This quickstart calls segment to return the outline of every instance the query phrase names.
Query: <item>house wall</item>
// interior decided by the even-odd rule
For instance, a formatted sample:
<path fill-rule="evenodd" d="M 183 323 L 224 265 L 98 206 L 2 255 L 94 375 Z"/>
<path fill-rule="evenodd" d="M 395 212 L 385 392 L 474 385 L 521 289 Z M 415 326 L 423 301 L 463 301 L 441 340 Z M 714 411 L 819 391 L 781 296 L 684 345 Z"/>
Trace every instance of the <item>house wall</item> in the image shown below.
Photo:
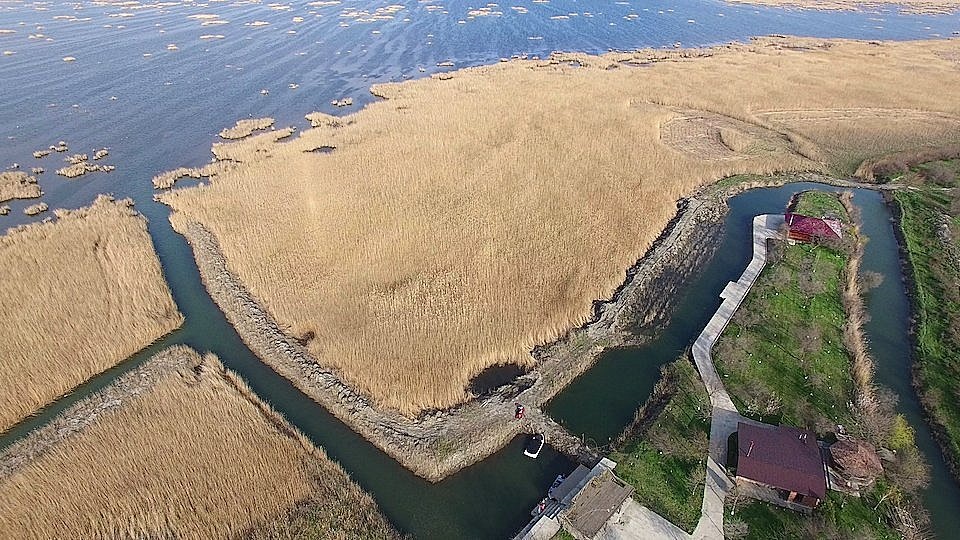
<path fill-rule="evenodd" d="M 811 514 L 813 510 L 812 507 L 796 502 L 789 501 L 780 495 L 780 490 L 771 486 L 754 481 L 745 477 L 737 476 L 736 480 L 738 492 L 742 495 L 806 514 Z M 819 504 L 817 499 L 815 506 Z"/>

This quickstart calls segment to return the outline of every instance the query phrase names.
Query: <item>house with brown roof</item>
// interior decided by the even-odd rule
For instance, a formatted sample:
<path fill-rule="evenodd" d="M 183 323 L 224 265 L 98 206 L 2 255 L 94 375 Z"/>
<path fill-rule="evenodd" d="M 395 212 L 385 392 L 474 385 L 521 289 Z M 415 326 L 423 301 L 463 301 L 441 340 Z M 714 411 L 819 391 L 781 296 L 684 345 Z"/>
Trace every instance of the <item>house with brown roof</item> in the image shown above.
<path fill-rule="evenodd" d="M 781 506 L 809 514 L 826 497 L 827 489 L 826 469 L 816 435 L 809 431 L 787 426 L 756 425 L 740 422 L 738 426 L 738 451 L 736 467 L 736 482 L 741 491 L 750 496 Z"/>

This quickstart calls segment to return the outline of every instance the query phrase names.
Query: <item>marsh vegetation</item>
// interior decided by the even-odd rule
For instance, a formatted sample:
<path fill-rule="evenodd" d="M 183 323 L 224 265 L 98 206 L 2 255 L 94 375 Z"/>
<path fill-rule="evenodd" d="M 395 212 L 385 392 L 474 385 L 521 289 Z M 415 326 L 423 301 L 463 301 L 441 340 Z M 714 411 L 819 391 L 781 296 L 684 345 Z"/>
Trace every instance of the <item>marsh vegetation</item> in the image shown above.
<path fill-rule="evenodd" d="M 360 490 L 341 469 L 253 393 L 235 374 L 225 369 L 214 355 L 201 356 L 185 346 L 163 351 L 107 389 L 63 414 L 70 416 L 79 409 L 93 411 L 73 419 L 85 426 L 64 436 L 46 431 L 15 448 L 30 454 L 25 460 L 8 450 L 0 458 L 0 535 L 6 538 L 110 538 L 127 537 L 221 539 L 243 537 L 266 538 L 397 538 L 396 534 L 378 511 L 372 499 Z M 5 466 L 19 459 L 15 467 Z"/>
<path fill-rule="evenodd" d="M 0 203 L 15 199 L 23 199 L 36 198 L 42 195 L 41 189 L 35 177 L 21 171 L 4 171 L 0 173 Z"/>
<path fill-rule="evenodd" d="M 875 10 L 882 6 L 892 5 L 906 13 L 929 14 L 945 14 L 954 13 L 960 10 L 960 1 L 956 0 L 891 0 L 887 1 L 881 0 L 726 0 L 731 3 L 752 4 L 777 7 L 826 10 L 841 10 L 845 11 L 864 10 Z"/>
<path fill-rule="evenodd" d="M 256 131 L 266 129 L 270 127 L 274 124 L 274 118 L 265 117 L 267 118 L 245 119 L 238 120 L 234 126 L 222 130 L 219 134 L 222 139 L 240 139 L 248 136 Z"/>
<path fill-rule="evenodd" d="M 292 337 L 312 336 L 305 345 L 316 358 L 382 406 L 410 415 L 467 401 L 469 380 L 493 364 L 531 365 L 530 347 L 553 340 L 590 317 L 593 300 L 609 297 L 675 213 L 677 200 L 704 184 L 735 173 L 848 168 L 852 162 L 886 151 L 960 138 L 960 72 L 939 54 L 960 47 L 955 41 L 886 44 L 773 38 L 701 51 L 649 51 L 593 57 L 573 54 L 544 61 L 517 61 L 454 72 L 449 80 L 427 79 L 374 87 L 371 91 L 384 98 L 335 125 L 329 121 L 284 144 L 275 142 L 286 132 L 270 132 L 214 148 L 215 156 L 243 162 L 239 168 L 216 176 L 209 185 L 160 195 L 175 211 L 171 219 L 179 231 L 196 221 L 214 233 L 232 271 Z M 725 140 L 744 123 L 742 141 L 725 146 L 733 155 L 718 160 L 661 142 L 661 127 L 690 109 L 727 116 Z M 917 85 L 943 87 L 943 92 L 904 92 L 901 85 L 906 72 Z M 310 151 L 323 145 L 337 149 L 322 155 Z M 649 69 L 626 69 L 621 66 L 641 63 Z"/>
<path fill-rule="evenodd" d="M 9 230 L 0 240 L 0 321 L 5 337 L 0 344 L 0 431 L 7 428 L 92 376 L 115 365 L 181 324 L 182 320 L 165 281 L 144 218 L 132 210 L 130 201 L 115 201 L 102 195 L 92 206 L 74 211 L 57 210 L 54 222 L 32 224 Z"/>

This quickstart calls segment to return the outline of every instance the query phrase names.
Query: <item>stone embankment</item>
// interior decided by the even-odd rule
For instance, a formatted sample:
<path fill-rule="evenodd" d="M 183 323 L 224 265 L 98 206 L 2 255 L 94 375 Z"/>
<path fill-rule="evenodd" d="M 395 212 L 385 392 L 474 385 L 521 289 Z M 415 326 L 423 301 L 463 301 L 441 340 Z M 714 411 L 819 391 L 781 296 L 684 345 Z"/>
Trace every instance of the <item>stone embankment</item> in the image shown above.
<path fill-rule="evenodd" d="M 539 408 L 592 365 L 604 348 L 639 342 L 651 336 L 632 333 L 637 324 L 647 329 L 661 327 L 669 318 L 675 294 L 697 268 L 708 260 L 722 231 L 720 225 L 726 210 L 726 193 L 712 190 L 681 202 L 677 216 L 643 258 L 627 272 L 625 282 L 608 302 L 596 302 L 593 320 L 554 343 L 536 348 L 532 353 L 538 361 L 536 369 L 495 390 L 459 406 L 410 418 L 381 408 L 343 382 L 336 373 L 321 366 L 295 339 L 286 335 L 229 269 L 214 235 L 201 225 L 174 214 L 170 217 L 175 229 L 186 237 L 192 247 L 205 287 L 245 342 L 256 355 L 335 416 L 419 476 L 435 482 L 498 451 L 521 432 L 544 431 L 549 442 L 578 461 L 596 460 L 595 452 L 540 413 Z M 526 405 L 529 422 L 516 422 L 513 417 L 516 402 Z"/>

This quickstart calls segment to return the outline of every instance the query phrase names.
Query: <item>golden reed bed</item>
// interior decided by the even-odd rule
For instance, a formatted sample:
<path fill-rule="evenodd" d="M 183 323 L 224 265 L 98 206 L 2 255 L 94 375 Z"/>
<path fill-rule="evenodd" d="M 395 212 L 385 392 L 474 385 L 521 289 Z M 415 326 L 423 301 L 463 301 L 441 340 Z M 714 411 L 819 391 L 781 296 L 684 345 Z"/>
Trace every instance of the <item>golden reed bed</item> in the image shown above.
<path fill-rule="evenodd" d="M 371 499 L 352 482 L 345 472 L 251 392 L 246 384 L 211 355 L 202 357 L 189 348 L 180 346 L 159 352 L 146 364 L 64 413 L 62 418 L 0 455 L 0 537 L 21 539 L 62 538 L 168 538 L 212 540 L 234 538 L 392 538 L 396 536 Z"/>
<path fill-rule="evenodd" d="M 677 200 L 708 183 L 731 174 L 805 170 L 852 171 L 865 157 L 960 140 L 960 41 L 884 43 L 785 38 L 766 38 L 698 51 L 646 51 L 601 56 L 557 55 L 548 60 L 510 62 L 459 71 L 439 77 L 374 87 L 372 91 L 383 99 L 343 119 L 311 114 L 312 129 L 285 143 L 273 132 L 214 147 L 216 156 L 244 162 L 204 186 L 165 193 L 161 199 L 173 208 L 172 222 L 180 232 L 196 222 L 214 233 L 231 270 L 289 334 L 303 340 L 311 354 L 381 406 L 411 415 L 469 400 L 468 381 L 489 366 L 505 362 L 531 367 L 530 349 L 589 319 L 593 300 L 608 297 L 675 214 Z"/>
<path fill-rule="evenodd" d="M 56 211 L 57 221 L 29 225 L 9 230 L 0 240 L 0 324 L 4 338 L 0 340 L 0 430 L 4 430 L 94 375 L 114 366 L 156 339 L 178 327 L 183 321 L 165 281 L 146 226 L 146 220 L 132 209 L 130 201 L 116 201 L 102 195 L 91 207 L 73 211 Z"/>
<path fill-rule="evenodd" d="M 818 0 L 725 0 L 731 3 L 740 4 L 761 5 L 782 8 L 789 8 L 850 11 L 865 10 L 875 11 L 881 8 L 888 9 L 892 8 L 906 13 L 923 14 L 945 14 L 954 13 L 960 10 L 960 0 Z"/>

